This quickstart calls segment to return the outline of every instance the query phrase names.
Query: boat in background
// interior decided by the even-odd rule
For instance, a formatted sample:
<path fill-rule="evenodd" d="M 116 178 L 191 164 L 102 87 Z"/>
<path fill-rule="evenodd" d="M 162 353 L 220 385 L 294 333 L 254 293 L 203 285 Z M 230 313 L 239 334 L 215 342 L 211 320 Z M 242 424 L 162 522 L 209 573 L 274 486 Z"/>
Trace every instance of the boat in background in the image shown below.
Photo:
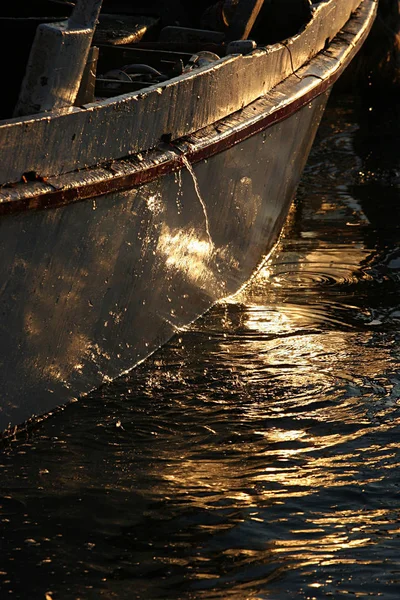
<path fill-rule="evenodd" d="M 246 282 L 277 241 L 306 162 L 331 89 L 367 38 L 378 8 L 376 0 L 286 0 L 280 4 L 300 7 L 299 22 L 289 23 L 296 31 L 285 30 L 287 10 L 279 30 L 279 13 L 275 14 L 276 30 L 268 26 L 276 3 L 259 0 L 203 2 L 201 15 L 187 14 L 181 23 L 168 13 L 181 3 L 143 2 L 134 3 L 79 0 L 76 5 L 62 0 L 48 0 L 67 12 L 67 21 L 42 15 L 21 59 L 23 64 L 12 65 L 13 88 L 0 106 L 1 181 L 0 200 L 1 255 L 0 274 L 0 428 L 3 438 L 126 372 L 219 301 L 235 293 Z M 14 28 L 32 26 L 32 14 L 3 16 L 0 26 Z"/>

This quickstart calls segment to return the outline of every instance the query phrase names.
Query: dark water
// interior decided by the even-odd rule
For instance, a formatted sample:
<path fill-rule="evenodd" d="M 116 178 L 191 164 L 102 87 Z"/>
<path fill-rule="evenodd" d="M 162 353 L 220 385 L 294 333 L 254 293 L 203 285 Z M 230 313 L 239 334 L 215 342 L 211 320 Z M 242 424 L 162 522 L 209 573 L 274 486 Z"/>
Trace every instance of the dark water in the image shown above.
<path fill-rule="evenodd" d="M 30 599 L 142 599 L 232 600 L 354 598 L 400 599 L 400 158 L 396 107 L 389 108 L 381 121 L 370 110 L 360 115 L 352 98 L 332 99 L 279 246 L 248 288 L 233 301 L 219 306 L 123 380 L 102 389 L 94 398 L 74 404 L 45 422 L 28 437 L 4 446 L 0 460 L 1 486 L 1 529 L 0 598 Z"/>

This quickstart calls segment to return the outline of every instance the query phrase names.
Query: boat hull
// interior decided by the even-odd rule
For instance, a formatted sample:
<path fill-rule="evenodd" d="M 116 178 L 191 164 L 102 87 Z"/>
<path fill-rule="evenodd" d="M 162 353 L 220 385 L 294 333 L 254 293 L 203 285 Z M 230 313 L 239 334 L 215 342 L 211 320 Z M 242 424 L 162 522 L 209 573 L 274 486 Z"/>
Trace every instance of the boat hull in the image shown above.
<path fill-rule="evenodd" d="M 374 0 L 363 0 L 361 7 L 325 50 L 261 97 L 224 118 L 172 142 L 165 138 L 156 148 L 86 169 L 67 173 L 62 163 L 67 157 L 61 145 L 60 169 L 55 177 L 24 177 L 22 182 L 3 186 L 0 192 L 0 390 L 0 430 L 7 437 L 17 425 L 26 425 L 126 372 L 215 304 L 239 290 L 276 243 L 307 159 L 331 88 L 366 39 L 377 10 Z M 109 138 L 114 126 L 111 122 L 107 127 Z M 54 143 L 60 131 L 53 127 Z"/>
<path fill-rule="evenodd" d="M 56 208 L 11 214 L 1 220 L 1 279 L 4 283 L 0 298 L 1 332 L 0 344 L 2 409 L 0 413 L 0 430 L 56 408 L 130 369 L 220 299 L 238 291 L 277 240 L 307 158 L 327 100 L 326 92 L 286 119 L 195 165 L 192 174 L 183 163 L 181 169 L 135 188 Z"/>

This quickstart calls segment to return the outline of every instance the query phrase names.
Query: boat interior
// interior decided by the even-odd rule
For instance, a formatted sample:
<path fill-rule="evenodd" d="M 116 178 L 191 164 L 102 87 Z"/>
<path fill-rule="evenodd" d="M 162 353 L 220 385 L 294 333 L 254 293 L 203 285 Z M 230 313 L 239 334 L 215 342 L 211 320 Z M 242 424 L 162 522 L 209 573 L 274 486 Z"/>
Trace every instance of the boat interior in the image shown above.
<path fill-rule="evenodd" d="M 137 91 L 178 76 L 190 70 L 199 68 L 230 54 L 247 54 L 259 46 L 264 46 L 283 41 L 301 30 L 312 17 L 313 7 L 320 2 L 305 0 L 197 0 L 190 2 L 178 0 L 103 0 L 102 6 L 75 106 L 80 106 L 95 101 Z M 3 81 L 7 81 L 7 93 L 2 94 L 0 102 L 0 120 L 12 118 L 19 95 L 37 26 L 43 23 L 56 23 L 71 17 L 76 4 L 69 0 L 15 0 L 0 7 L 0 46 L 3 56 L 9 57 L 3 64 Z"/>

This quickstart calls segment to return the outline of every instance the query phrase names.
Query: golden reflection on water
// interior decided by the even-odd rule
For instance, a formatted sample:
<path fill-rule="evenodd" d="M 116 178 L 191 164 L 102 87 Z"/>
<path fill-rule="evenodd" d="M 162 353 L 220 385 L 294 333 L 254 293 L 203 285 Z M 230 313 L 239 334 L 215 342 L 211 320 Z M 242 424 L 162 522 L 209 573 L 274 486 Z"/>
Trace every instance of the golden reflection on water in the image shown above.
<path fill-rule="evenodd" d="M 236 516 L 224 523 L 201 525 L 202 529 L 215 534 L 238 531 L 237 544 L 220 550 L 242 564 L 276 561 L 280 569 L 375 565 L 377 561 L 355 553 L 379 543 L 382 537 L 397 535 L 400 529 L 393 525 L 399 518 L 398 510 L 363 506 L 365 489 L 383 487 L 385 477 L 399 469 L 400 443 L 373 444 L 370 440 L 400 425 L 394 382 L 385 379 L 384 374 L 392 360 L 390 345 L 376 344 L 376 331 L 368 326 L 368 314 L 353 301 L 350 287 L 371 278 L 363 269 L 372 252 L 361 242 L 339 244 L 335 247 L 320 247 L 316 236 L 308 235 L 306 250 L 285 252 L 281 244 L 272 260 L 268 260 L 248 287 L 232 298 L 221 312 L 218 351 L 229 368 L 229 381 L 236 381 L 237 396 L 249 394 L 251 399 L 240 403 L 241 416 L 231 432 L 235 440 L 220 439 L 223 422 L 212 411 L 229 409 L 229 394 L 213 399 L 211 391 L 197 390 L 198 398 L 210 406 L 210 417 L 199 438 L 193 432 L 193 442 L 176 457 L 164 448 L 161 492 L 168 497 L 180 496 L 192 505 L 214 514 L 223 508 Z M 327 576 L 313 579 L 306 585 L 312 599 L 332 588 L 332 580 Z M 259 525 L 260 538 L 241 541 L 240 530 L 250 522 Z M 215 457 L 202 450 L 202 436 L 216 436 L 218 447 Z M 196 578 L 218 577 L 211 568 L 212 573 L 202 571 Z M 284 395 L 274 396 L 274 384 L 279 382 L 278 389 L 287 389 Z M 262 402 L 255 401 L 253 389 L 262 389 Z M 321 206 L 322 213 L 337 209 L 336 204 Z M 361 316 L 359 323 L 347 318 L 354 313 Z M 340 504 L 346 502 L 355 507 L 341 511 Z M 306 505 L 313 509 L 303 513 L 297 507 Z M 268 288 L 272 296 L 271 304 L 266 301 Z M 278 523 L 281 536 L 273 536 Z M 281 427 L 275 421 L 279 418 L 285 419 Z M 186 380 L 183 371 L 177 379 Z M 296 304 L 296 295 L 304 294 Z M 333 496 L 330 504 L 325 495 Z M 251 431 L 250 439 L 243 431 Z M 240 304 L 240 312 L 233 309 Z"/>

